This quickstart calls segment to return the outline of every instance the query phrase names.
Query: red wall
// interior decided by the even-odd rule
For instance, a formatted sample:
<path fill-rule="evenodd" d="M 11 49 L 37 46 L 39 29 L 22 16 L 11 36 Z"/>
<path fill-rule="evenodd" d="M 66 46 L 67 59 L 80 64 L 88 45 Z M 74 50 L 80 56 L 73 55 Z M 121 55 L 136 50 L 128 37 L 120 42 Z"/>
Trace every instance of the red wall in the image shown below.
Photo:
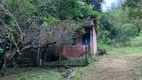
<path fill-rule="evenodd" d="M 64 47 L 62 54 L 63 57 L 68 59 L 71 58 L 78 58 L 84 55 L 86 51 L 85 45 L 68 45 Z"/>
<path fill-rule="evenodd" d="M 82 55 L 86 52 L 88 52 L 85 50 L 88 50 L 88 46 L 86 49 L 85 45 L 82 45 L 82 34 L 81 34 L 77 32 L 76 36 L 77 34 L 76 45 L 68 45 L 64 46 L 62 53 L 62 56 L 66 58 L 76 58 Z M 95 28 L 87 28 L 84 30 L 88 33 L 90 33 L 90 39 L 91 37 L 90 41 L 91 39 L 90 44 L 90 49 L 92 54 L 95 55 L 97 50 L 97 42 Z"/>

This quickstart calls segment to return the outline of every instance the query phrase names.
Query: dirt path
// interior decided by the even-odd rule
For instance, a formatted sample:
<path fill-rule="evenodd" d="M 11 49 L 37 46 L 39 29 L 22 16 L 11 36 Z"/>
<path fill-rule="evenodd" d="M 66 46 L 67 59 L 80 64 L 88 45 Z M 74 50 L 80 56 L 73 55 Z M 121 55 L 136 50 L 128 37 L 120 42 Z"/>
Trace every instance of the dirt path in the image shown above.
<path fill-rule="evenodd" d="M 89 74 L 86 80 L 142 80 L 142 55 L 139 54 L 139 55 L 122 54 L 121 54 L 113 54 L 105 56 L 104 56 L 98 61 L 100 62 L 95 63 L 96 67 L 96 71 L 94 72 L 89 72 Z"/>

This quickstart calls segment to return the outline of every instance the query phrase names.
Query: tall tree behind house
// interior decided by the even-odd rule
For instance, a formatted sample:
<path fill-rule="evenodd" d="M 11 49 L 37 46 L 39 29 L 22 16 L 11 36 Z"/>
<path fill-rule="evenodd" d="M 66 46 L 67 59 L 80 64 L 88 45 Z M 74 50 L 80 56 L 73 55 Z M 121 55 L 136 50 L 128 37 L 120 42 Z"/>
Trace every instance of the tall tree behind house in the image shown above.
<path fill-rule="evenodd" d="M 86 3 L 91 5 L 94 11 L 97 11 L 101 12 L 101 3 L 105 0 L 86 0 Z"/>

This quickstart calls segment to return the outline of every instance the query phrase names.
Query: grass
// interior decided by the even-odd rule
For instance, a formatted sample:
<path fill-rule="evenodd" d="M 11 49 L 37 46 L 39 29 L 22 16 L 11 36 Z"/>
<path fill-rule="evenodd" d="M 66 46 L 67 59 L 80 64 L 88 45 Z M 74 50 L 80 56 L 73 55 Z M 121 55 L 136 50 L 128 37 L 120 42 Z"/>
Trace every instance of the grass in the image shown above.
<path fill-rule="evenodd" d="M 135 47 L 127 47 L 117 48 L 110 52 L 122 53 L 125 54 L 142 54 L 142 46 L 137 47 L 133 46 Z"/>
<path fill-rule="evenodd" d="M 63 76 L 58 72 L 53 70 L 52 68 L 52 70 L 49 68 L 46 69 L 42 68 L 23 68 L 27 70 L 23 71 L 22 72 L 20 68 L 19 70 L 21 71 L 15 71 L 18 73 L 7 75 L 5 76 L 0 78 L 0 80 L 65 80 Z"/>
<path fill-rule="evenodd" d="M 59 73 L 51 70 L 49 70 L 37 68 L 38 69 L 34 69 L 31 71 L 20 74 L 17 80 L 64 80 L 63 76 Z"/>
<path fill-rule="evenodd" d="M 76 71 L 76 72 L 72 80 L 84 80 L 88 74 L 89 72 L 97 70 L 96 69 L 94 65 L 91 65 L 94 63 L 91 63 L 87 66 L 78 68 Z"/>
<path fill-rule="evenodd" d="M 57 61 L 49 63 L 43 64 L 45 66 L 43 66 L 39 68 L 26 68 L 22 69 L 24 68 L 19 69 L 21 68 L 14 70 L 13 70 L 9 72 L 9 69 L 7 75 L 5 77 L 1 78 L 0 79 L 1 80 L 66 80 L 64 79 L 68 77 L 67 75 L 67 71 L 73 68 L 70 68 L 74 65 L 78 65 L 78 68 L 80 64 L 80 66 L 84 66 L 87 65 L 86 62 L 85 58 L 80 58 L 82 59 L 78 59 L 64 60 L 60 61 L 60 64 L 59 61 Z M 67 67 L 69 68 L 67 69 L 63 68 L 65 67 L 61 67 L 57 66 L 59 65 L 62 64 Z M 53 64 L 53 68 L 52 66 Z"/>
<path fill-rule="evenodd" d="M 100 49 L 105 49 L 107 51 L 111 51 L 115 48 L 111 45 L 100 43 L 97 44 L 99 50 Z"/>
<path fill-rule="evenodd" d="M 131 40 L 129 46 L 116 48 L 113 48 L 113 52 L 117 52 L 127 54 L 142 54 L 142 34 L 140 34 L 140 35 L 136 37 Z"/>
<path fill-rule="evenodd" d="M 96 67 L 95 62 L 98 62 L 102 56 L 96 56 L 94 59 L 93 57 L 89 65 L 87 66 L 82 67 L 78 67 L 73 78 L 73 79 L 70 80 L 86 80 L 86 78 L 90 72 L 95 72 L 96 71 Z"/>

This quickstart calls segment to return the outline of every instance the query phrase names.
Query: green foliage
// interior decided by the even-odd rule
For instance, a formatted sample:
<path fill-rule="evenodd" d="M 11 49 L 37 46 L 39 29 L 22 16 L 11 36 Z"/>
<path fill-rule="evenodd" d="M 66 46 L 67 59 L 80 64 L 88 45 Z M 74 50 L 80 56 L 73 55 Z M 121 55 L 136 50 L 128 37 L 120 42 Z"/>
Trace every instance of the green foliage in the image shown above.
<path fill-rule="evenodd" d="M 136 37 L 131 39 L 129 47 L 130 46 L 131 46 L 134 47 L 132 46 L 137 47 L 142 46 L 142 33 L 140 33 L 140 35 Z"/>
<path fill-rule="evenodd" d="M 94 11 L 90 10 L 89 13 L 89 15 L 92 15 L 96 17 L 97 21 L 98 22 L 99 22 L 101 15 L 101 13 L 97 11 Z"/>
<path fill-rule="evenodd" d="M 0 49 L 0 53 L 3 53 L 3 49 L 1 47 Z"/>
<path fill-rule="evenodd" d="M 141 17 L 142 19 L 142 14 L 141 16 L 142 12 L 142 8 L 141 10 L 142 4 L 141 0 L 125 0 L 124 5 L 123 3 L 123 8 L 126 10 L 128 10 L 128 16 L 130 20 L 131 18 L 131 21 L 135 24 L 137 28 L 142 28 L 141 21 L 142 23 Z"/>
<path fill-rule="evenodd" d="M 113 51 L 116 52 L 117 52 L 125 54 L 142 54 L 142 46 L 141 48 L 142 44 L 142 34 L 140 34 L 140 35 L 134 38 L 131 38 L 130 43 L 127 47 L 118 48 L 114 48 Z"/>
<path fill-rule="evenodd" d="M 111 44 L 115 44 L 115 46 L 125 46 L 129 44 L 130 39 L 136 35 L 137 35 L 137 32 L 138 30 L 135 24 L 134 25 L 128 17 L 128 10 L 122 10 L 121 6 L 120 8 L 118 8 L 110 12 L 103 13 L 101 16 L 100 23 L 100 31 L 99 31 L 101 35 L 97 37 L 100 37 L 101 41 L 100 39 L 101 44 L 104 40 L 104 43 Z"/>
<path fill-rule="evenodd" d="M 82 18 L 87 17 L 90 15 L 93 15 L 92 13 L 90 14 L 90 11 L 94 11 L 90 8 L 92 7 L 88 5 L 80 0 L 60 0 L 54 1 L 56 0 L 50 0 L 47 7 L 48 7 L 48 11 L 49 15 L 56 17 L 58 19 L 64 20 L 65 19 L 73 19 L 77 20 L 81 17 L 84 17 Z"/>
<path fill-rule="evenodd" d="M 135 28 L 133 24 L 129 23 L 125 23 L 127 24 L 123 24 L 121 27 L 121 30 L 122 34 L 125 34 L 125 37 L 132 36 L 133 36 L 135 32 Z"/>
<path fill-rule="evenodd" d="M 91 5 L 94 11 L 98 11 L 101 12 L 101 3 L 105 0 L 84 0 L 86 3 Z"/>
<path fill-rule="evenodd" d="M 112 51 L 114 49 L 114 45 L 110 45 L 103 43 L 99 43 L 97 44 L 98 48 L 99 49 L 103 49 L 107 51 Z"/>
<path fill-rule="evenodd" d="M 24 35 L 33 28 L 36 30 L 39 30 L 40 28 L 48 26 L 56 22 L 61 22 L 65 20 L 78 20 L 84 18 L 88 18 L 90 15 L 99 16 L 99 14 L 97 11 L 93 11 L 93 9 L 91 9 L 91 6 L 86 4 L 86 3 L 81 1 L 81 0 L 43 0 L 22 0 L 24 1 L 18 0 L 4 0 L 0 6 L 0 24 L 1 22 L 0 34 L 3 36 L 5 36 L 5 34 L 9 34 L 7 35 L 11 36 L 7 39 L 11 40 L 14 45 L 18 48 L 18 43 L 23 42 Z M 31 35 L 36 35 L 39 33 L 32 33 L 34 31 L 32 31 L 31 30 Z M 52 34 L 54 34 L 53 30 L 50 31 L 46 33 L 48 33 L 52 32 Z M 51 28 L 56 30 L 55 26 Z M 83 33 L 83 31 L 81 28 L 81 32 Z M 62 26 L 61 26 L 59 27 L 64 27 Z"/>
<path fill-rule="evenodd" d="M 94 11 L 90 8 L 92 7 L 88 5 L 79 0 L 47 0 L 49 1 L 43 0 L 26 0 L 22 1 L 18 0 L 4 0 L 2 5 L 1 3 L 1 5 L 0 9 L 2 13 L 0 13 L 1 19 L 5 21 L 6 22 L 2 22 L 3 24 L 7 23 L 5 24 L 9 25 L 11 30 L 17 32 L 19 32 L 18 29 L 27 29 L 31 26 L 36 25 L 43 26 L 47 26 L 49 24 L 56 22 L 57 20 L 61 20 L 70 19 L 79 20 L 81 18 L 85 18 L 91 15 L 97 16 L 98 19 L 99 13 L 96 11 Z"/>
<path fill-rule="evenodd" d="M 50 14 L 55 17 L 63 20 L 64 19 L 74 19 L 72 18 L 77 17 L 81 15 L 81 9 L 80 11 L 81 7 L 81 4 L 77 1 L 79 0 L 69 0 L 63 1 L 65 0 L 60 0 L 54 1 L 56 0 L 51 0 L 50 2 L 50 6 L 49 7 L 54 10 L 51 10 L 52 13 Z"/>

